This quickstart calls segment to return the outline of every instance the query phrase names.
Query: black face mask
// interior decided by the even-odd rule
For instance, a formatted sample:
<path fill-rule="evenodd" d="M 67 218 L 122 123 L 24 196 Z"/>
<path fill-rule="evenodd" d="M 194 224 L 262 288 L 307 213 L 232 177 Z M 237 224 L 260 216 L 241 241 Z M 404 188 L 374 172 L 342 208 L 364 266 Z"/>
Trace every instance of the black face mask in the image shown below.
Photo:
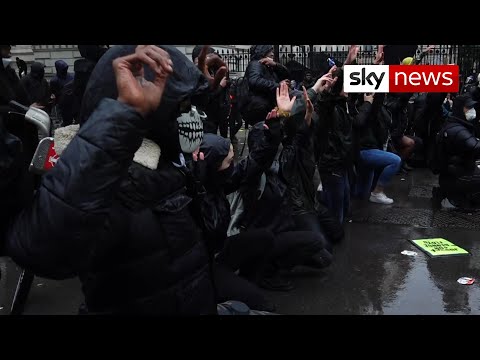
<path fill-rule="evenodd" d="M 233 161 L 228 168 L 217 172 L 217 173 L 215 176 L 215 183 L 218 185 L 224 185 L 232 176 L 234 172 L 234 166 Z"/>

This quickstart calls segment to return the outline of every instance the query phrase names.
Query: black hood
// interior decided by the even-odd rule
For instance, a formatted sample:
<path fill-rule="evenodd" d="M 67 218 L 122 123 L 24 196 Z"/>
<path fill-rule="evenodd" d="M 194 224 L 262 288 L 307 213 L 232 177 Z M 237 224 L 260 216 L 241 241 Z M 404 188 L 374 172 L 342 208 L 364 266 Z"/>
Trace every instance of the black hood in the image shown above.
<path fill-rule="evenodd" d="M 265 57 L 268 53 L 274 49 L 274 45 L 253 45 L 250 49 L 250 60 L 259 60 Z"/>
<path fill-rule="evenodd" d="M 470 95 L 469 94 L 465 94 L 463 95 L 457 96 L 453 101 L 452 112 L 454 117 L 466 121 L 464 110 L 464 108 L 466 104 L 471 105 L 473 101 Z"/>
<path fill-rule="evenodd" d="M 248 149 L 250 153 L 254 151 L 261 143 L 264 136 L 264 126 L 265 122 L 261 120 L 261 122 L 256 123 L 250 130 L 248 134 L 248 139 L 247 141 Z"/>
<path fill-rule="evenodd" d="M 159 144 L 162 149 L 162 155 L 172 160 L 177 160 L 180 149 L 178 138 L 178 124 L 176 120 L 180 113 L 180 104 L 190 101 L 194 105 L 201 104 L 208 93 L 208 82 L 195 65 L 183 54 L 173 46 L 163 45 L 157 45 L 169 53 L 173 64 L 173 73 L 168 79 L 161 103 L 157 110 L 148 116 L 152 119 L 153 126 L 147 137 Z M 120 45 L 110 48 L 95 66 L 86 89 L 83 100 L 79 121 L 81 125 L 86 121 L 102 99 L 107 98 L 117 99 L 118 95 L 114 71 L 112 65 L 114 59 L 134 53 L 137 45 Z M 145 67 L 145 78 L 151 82 L 154 78 L 154 73 L 149 67 Z"/>
<path fill-rule="evenodd" d="M 200 148 L 200 151 L 204 153 L 208 174 L 209 176 L 213 175 L 217 172 L 223 161 L 227 156 L 230 150 L 231 141 L 227 139 L 217 135 L 211 134 L 205 134 Z"/>
<path fill-rule="evenodd" d="M 34 62 L 31 66 L 31 76 L 36 79 L 39 80 L 43 79 L 45 71 L 45 69 L 44 71 L 45 65 L 43 64 L 38 62 Z"/>
<path fill-rule="evenodd" d="M 63 76 L 63 77 L 67 75 L 69 66 L 68 65 L 65 61 L 61 60 L 57 60 L 55 63 L 55 65 L 56 71 L 58 76 Z"/>
<path fill-rule="evenodd" d="M 78 45 L 78 48 L 81 56 L 86 59 L 90 60 L 94 62 L 98 62 L 101 57 L 105 54 L 108 49 L 103 45 Z"/>

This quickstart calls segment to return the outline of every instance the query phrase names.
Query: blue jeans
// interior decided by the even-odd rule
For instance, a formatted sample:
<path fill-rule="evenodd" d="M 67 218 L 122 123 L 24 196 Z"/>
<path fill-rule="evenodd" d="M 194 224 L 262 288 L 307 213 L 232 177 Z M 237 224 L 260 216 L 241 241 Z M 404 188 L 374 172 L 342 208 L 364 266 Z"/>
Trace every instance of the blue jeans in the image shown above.
<path fill-rule="evenodd" d="M 355 195 L 361 198 L 367 198 L 371 191 L 375 170 L 379 170 L 383 168 L 378 180 L 377 185 L 383 187 L 389 184 L 394 175 L 399 171 L 401 163 L 401 159 L 398 155 L 378 149 L 372 149 L 370 150 L 361 150 L 359 160 L 357 171 L 358 178 L 355 187 Z"/>
<path fill-rule="evenodd" d="M 323 186 L 322 200 L 326 206 L 332 213 L 338 221 L 342 224 L 346 215 L 348 214 L 350 203 L 350 186 L 348 178 L 348 173 L 346 172 L 330 173 L 325 173 L 321 174 L 322 188 Z"/>

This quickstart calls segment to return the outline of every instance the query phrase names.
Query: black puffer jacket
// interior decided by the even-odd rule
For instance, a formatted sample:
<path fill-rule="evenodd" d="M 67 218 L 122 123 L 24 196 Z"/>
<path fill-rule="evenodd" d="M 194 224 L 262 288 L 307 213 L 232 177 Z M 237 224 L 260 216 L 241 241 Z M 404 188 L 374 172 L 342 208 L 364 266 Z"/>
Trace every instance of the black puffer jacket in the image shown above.
<path fill-rule="evenodd" d="M 36 128 L 24 120 L 23 116 L 14 116 L 8 117 L 8 112 L 12 110 L 9 105 L 10 101 L 14 100 L 28 107 L 31 102 L 16 73 L 9 65 L 6 69 L 0 61 L 0 196 L 1 200 L 0 205 L 0 247 L 0 256 L 2 255 L 6 229 L 9 223 L 32 197 L 34 188 L 34 178 L 27 170 L 38 141 L 38 133 Z"/>
<path fill-rule="evenodd" d="M 88 309 L 94 313 L 122 313 L 172 315 L 215 313 L 215 300 L 209 268 L 209 258 L 187 190 L 186 168 L 174 165 L 164 153 L 171 153 L 179 148 L 168 151 L 168 146 L 178 141 L 176 112 L 168 112 L 164 106 L 169 103 L 178 112 L 178 101 L 193 94 L 200 87 L 207 86 L 206 81 L 193 64 L 174 48 L 164 47 L 170 52 L 177 77 L 168 83 L 161 106 L 147 118 L 143 118 L 133 109 L 114 100 L 117 94 L 112 66 L 112 59 L 134 52 L 136 46 L 120 46 L 110 50 L 109 54 L 100 61 L 90 80 L 91 94 L 87 88 L 88 101 L 83 109 L 88 118 L 61 156 L 54 169 L 44 177 L 32 206 L 25 209 L 10 229 L 7 247 L 8 254 L 20 265 L 41 276 L 59 279 L 80 275 Z M 170 138 L 170 142 L 157 143 L 163 150 L 156 169 L 150 169 L 131 161 L 145 136 L 156 139 Z M 152 80 L 153 72 L 145 71 L 146 80 Z M 162 130 L 169 135 L 160 136 Z"/>
<path fill-rule="evenodd" d="M 456 177 L 474 174 L 476 167 L 476 160 L 480 159 L 480 140 L 475 136 L 473 123 L 466 120 L 463 111 L 463 104 L 457 104 L 455 98 L 454 103 L 453 116 L 450 116 L 440 131 L 443 137 L 443 144 L 442 149 L 447 162 L 447 166 L 444 173 L 440 173 L 445 176 L 445 172 Z"/>
<path fill-rule="evenodd" d="M 258 62 L 267 55 L 274 47 L 270 45 L 254 45 L 251 49 L 251 58 L 245 73 L 245 77 L 248 81 L 249 91 L 249 97 L 248 104 L 246 107 L 246 112 L 262 110 L 271 111 L 276 105 L 276 89 L 278 88 L 280 81 L 289 78 L 288 70 L 282 65 L 278 63 L 273 67 L 269 67 Z"/>
<path fill-rule="evenodd" d="M 61 279 L 80 275 L 88 309 L 94 313 L 192 314 L 209 313 L 213 308 L 212 286 L 208 270 L 208 256 L 199 231 L 189 210 L 190 197 L 186 196 L 185 175 L 170 162 L 160 162 L 157 170 L 151 170 L 137 164 L 132 164 L 133 155 L 140 145 L 150 124 L 131 108 L 111 99 L 104 99 L 61 156 L 55 168 L 45 176 L 32 206 L 24 210 L 11 229 L 7 241 L 7 252 L 16 263 L 40 276 Z"/>

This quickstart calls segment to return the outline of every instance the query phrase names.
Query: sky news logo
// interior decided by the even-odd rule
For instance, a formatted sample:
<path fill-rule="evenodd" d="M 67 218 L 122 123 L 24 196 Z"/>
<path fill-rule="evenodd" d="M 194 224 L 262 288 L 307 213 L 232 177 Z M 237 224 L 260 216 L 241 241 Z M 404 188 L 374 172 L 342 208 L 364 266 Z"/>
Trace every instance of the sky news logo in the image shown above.
<path fill-rule="evenodd" d="M 406 93 L 415 92 L 448 92 L 455 93 L 459 91 L 459 69 L 458 65 L 345 65 L 344 70 L 344 91 L 347 93 L 373 93 L 378 92 L 383 93 L 394 92 L 398 93 L 402 92 Z"/>

